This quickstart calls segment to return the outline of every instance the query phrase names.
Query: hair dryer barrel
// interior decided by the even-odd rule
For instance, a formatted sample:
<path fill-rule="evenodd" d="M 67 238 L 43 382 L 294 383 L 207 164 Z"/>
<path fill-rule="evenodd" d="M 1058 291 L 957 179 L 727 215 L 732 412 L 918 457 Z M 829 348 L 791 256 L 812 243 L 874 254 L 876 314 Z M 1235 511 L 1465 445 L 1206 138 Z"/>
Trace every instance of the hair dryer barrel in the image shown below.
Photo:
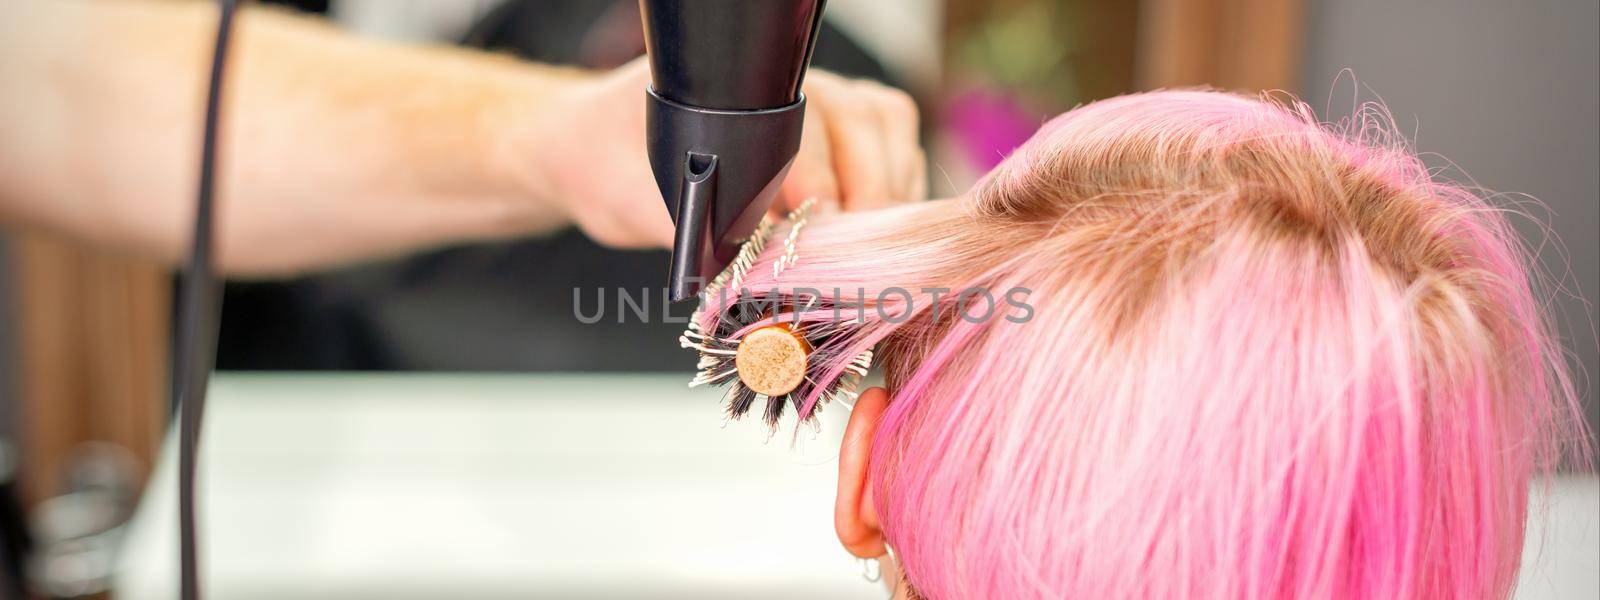
<path fill-rule="evenodd" d="M 822 13 L 823 0 L 641 0 L 641 9 L 655 92 L 677 103 L 708 109 L 737 110 L 771 109 L 789 105 L 799 100 L 800 89 Z"/>

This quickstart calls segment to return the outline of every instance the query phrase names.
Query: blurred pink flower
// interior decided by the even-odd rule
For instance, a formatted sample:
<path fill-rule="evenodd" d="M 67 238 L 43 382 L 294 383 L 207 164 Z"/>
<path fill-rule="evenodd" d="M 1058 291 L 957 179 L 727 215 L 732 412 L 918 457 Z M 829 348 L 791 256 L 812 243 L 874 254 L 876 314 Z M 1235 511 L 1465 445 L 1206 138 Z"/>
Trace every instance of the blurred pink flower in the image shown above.
<path fill-rule="evenodd" d="M 1016 96 L 1004 90 L 987 87 L 975 87 L 959 92 L 946 104 L 942 115 L 946 130 L 954 136 L 959 146 L 973 166 L 983 172 L 990 170 L 1033 134 L 1041 122 L 1041 116 L 1027 110 Z"/>

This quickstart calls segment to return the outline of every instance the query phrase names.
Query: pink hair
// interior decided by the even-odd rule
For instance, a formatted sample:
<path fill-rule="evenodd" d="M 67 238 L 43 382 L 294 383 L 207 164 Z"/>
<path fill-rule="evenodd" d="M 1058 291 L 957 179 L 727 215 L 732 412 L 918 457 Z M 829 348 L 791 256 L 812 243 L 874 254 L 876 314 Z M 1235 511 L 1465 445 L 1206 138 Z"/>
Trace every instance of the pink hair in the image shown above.
<path fill-rule="evenodd" d="M 1536 296 L 1528 257 L 1501 213 L 1466 190 L 1439 182 L 1366 111 L 1341 134 L 1319 124 L 1304 107 L 1211 92 L 1177 91 L 1125 96 L 1085 106 L 1054 119 L 963 198 L 846 216 L 814 217 L 797 238 L 798 260 L 773 276 L 785 251 L 782 227 L 743 281 L 743 288 L 792 295 L 820 289 L 829 302 L 872 306 L 821 378 L 838 378 L 856 352 L 876 347 L 893 398 L 872 442 L 869 478 L 886 537 L 914 588 L 930 598 L 1499 598 L 1509 596 L 1519 565 L 1531 475 L 1559 463 L 1564 445 L 1587 447 L 1572 386 Z M 975 322 L 955 316 L 955 293 L 975 286 L 1003 294 L 1024 287 L 1029 311 L 1003 303 L 993 317 Z"/>

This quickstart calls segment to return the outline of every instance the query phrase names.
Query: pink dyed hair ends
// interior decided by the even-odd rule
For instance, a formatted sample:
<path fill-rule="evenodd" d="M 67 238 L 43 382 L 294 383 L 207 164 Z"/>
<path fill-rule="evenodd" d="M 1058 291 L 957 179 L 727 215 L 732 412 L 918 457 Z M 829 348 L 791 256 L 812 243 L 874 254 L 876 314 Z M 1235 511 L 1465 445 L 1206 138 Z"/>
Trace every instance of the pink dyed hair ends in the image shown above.
<path fill-rule="evenodd" d="M 811 221 L 798 240 L 799 260 L 773 277 L 783 244 L 770 244 L 744 282 L 752 290 L 811 288 L 872 306 L 884 288 L 1027 288 L 1034 314 L 1027 323 L 954 319 L 947 294 L 942 318 L 932 318 L 933 295 L 913 295 L 913 318 L 896 324 L 869 310 L 841 357 L 876 346 L 893 399 L 873 441 L 870 480 L 886 535 L 911 583 L 928 598 L 1501 598 L 1509 595 L 1518 571 L 1530 480 L 1572 450 L 1589 455 L 1572 385 L 1537 296 L 1528 256 L 1499 211 L 1466 190 L 1432 180 L 1425 166 L 1395 138 L 1381 111 L 1365 111 L 1339 129 L 1321 126 L 1304 106 L 1211 92 L 1179 91 L 1124 96 L 1058 116 L 962 199 Z M 844 365 L 827 365 L 815 372 L 836 378 Z"/>

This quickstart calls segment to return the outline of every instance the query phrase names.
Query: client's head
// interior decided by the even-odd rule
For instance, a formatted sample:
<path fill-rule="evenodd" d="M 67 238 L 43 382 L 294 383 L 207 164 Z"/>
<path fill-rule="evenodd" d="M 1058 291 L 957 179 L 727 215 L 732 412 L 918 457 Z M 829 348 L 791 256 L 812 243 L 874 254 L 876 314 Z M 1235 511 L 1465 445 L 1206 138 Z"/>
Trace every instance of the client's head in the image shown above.
<path fill-rule="evenodd" d="M 810 367 L 817 379 L 837 378 L 858 352 L 875 347 L 888 389 L 870 389 L 857 400 L 841 453 L 836 525 L 845 547 L 863 558 L 893 553 L 908 586 L 928 598 L 1332 598 L 1503 597 L 1518 572 L 1530 476 L 1557 460 L 1558 429 L 1571 426 L 1574 396 L 1530 281 L 1528 259 L 1500 212 L 1464 189 L 1433 181 L 1422 162 L 1360 118 L 1343 133 L 1319 125 L 1304 107 L 1211 92 L 1159 92 L 1100 101 L 1055 118 L 964 197 L 878 212 L 811 218 L 792 245 L 770 243 L 743 280 L 744 289 L 822 296 L 821 305 L 866 305 L 825 364 Z M 812 392 L 799 406 L 806 415 L 823 395 Z"/>

